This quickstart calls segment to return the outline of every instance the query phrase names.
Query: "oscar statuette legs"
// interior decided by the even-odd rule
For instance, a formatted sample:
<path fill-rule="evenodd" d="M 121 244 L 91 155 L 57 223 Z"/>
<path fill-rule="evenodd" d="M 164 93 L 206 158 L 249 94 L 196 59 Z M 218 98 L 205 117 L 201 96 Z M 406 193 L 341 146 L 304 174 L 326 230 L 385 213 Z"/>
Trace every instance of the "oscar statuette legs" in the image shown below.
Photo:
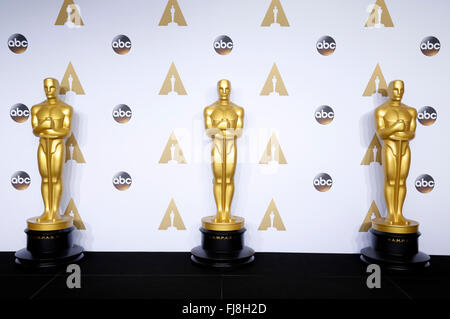
<path fill-rule="evenodd" d="M 15 263 L 26 268 L 45 268 L 61 266 L 77 262 L 83 258 L 83 248 L 73 244 L 73 232 L 75 228 L 73 227 L 59 230 L 43 231 L 35 231 L 27 229 L 24 231 L 27 235 L 27 247 L 16 252 L 15 255 Z"/>

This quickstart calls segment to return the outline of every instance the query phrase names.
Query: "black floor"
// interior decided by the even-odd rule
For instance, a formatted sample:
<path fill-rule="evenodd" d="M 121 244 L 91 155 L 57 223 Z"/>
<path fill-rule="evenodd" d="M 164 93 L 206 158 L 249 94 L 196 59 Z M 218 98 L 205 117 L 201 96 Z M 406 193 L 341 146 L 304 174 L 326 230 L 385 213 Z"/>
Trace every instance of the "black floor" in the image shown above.
<path fill-rule="evenodd" d="M 94 252 L 86 253 L 85 261 L 81 265 L 81 289 L 69 289 L 66 284 L 67 276 L 65 269 L 43 273 L 22 271 L 14 263 L 13 253 L 4 252 L 0 254 L 0 299 L 26 299 L 39 300 L 52 298 L 63 299 L 232 299 L 361 299 L 395 299 L 450 298 L 450 256 L 432 256 L 430 268 L 421 274 L 391 274 L 382 272 L 381 289 L 369 289 L 366 284 L 367 275 L 365 266 L 356 254 L 300 254 L 278 253 L 258 253 L 254 263 L 245 267 L 230 271 L 220 271 L 202 268 L 191 263 L 188 253 L 144 253 Z"/>

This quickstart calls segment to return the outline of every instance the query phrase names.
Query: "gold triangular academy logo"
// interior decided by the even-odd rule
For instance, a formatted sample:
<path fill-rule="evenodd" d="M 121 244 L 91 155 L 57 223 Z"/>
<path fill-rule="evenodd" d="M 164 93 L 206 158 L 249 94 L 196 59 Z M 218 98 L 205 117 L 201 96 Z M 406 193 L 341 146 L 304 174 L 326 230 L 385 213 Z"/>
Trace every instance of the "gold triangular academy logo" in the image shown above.
<path fill-rule="evenodd" d="M 286 229 L 282 220 L 279 212 L 277 208 L 273 199 L 272 199 L 268 207 L 259 227 L 258 230 L 266 230 L 269 228 L 274 228 L 279 231 L 285 231 Z"/>
<path fill-rule="evenodd" d="M 272 0 L 262 22 L 261 26 L 265 27 L 268 26 L 275 25 L 279 26 L 288 27 L 289 25 L 286 15 L 282 6 L 280 0 Z"/>
<path fill-rule="evenodd" d="M 167 74 L 160 91 L 159 94 L 160 95 L 178 94 L 179 95 L 187 95 L 187 93 L 184 87 L 178 72 L 176 68 L 174 63 L 172 61 L 172 63 Z"/>
<path fill-rule="evenodd" d="M 260 95 L 264 96 L 271 95 L 276 95 L 287 96 L 288 94 L 283 81 L 280 73 L 276 65 L 276 63 L 274 63 L 270 72 L 266 80 L 263 88 L 260 94 Z"/>
<path fill-rule="evenodd" d="M 73 218 L 73 223 L 75 227 L 79 230 L 84 230 L 86 229 L 76 206 L 73 199 L 71 198 L 66 209 L 64 213 L 64 216 L 72 216 Z"/>
<path fill-rule="evenodd" d="M 365 24 L 365 27 L 373 28 L 388 27 L 394 27 L 391 17 L 384 0 L 376 0 L 375 4 L 368 5 L 367 11 L 369 12 L 369 16 Z"/>
<path fill-rule="evenodd" d="M 379 210 L 374 200 L 372 203 L 369 209 L 361 226 L 359 230 L 359 232 L 368 232 L 372 225 L 372 215 L 375 215 L 375 218 L 381 218 L 381 215 Z"/>
<path fill-rule="evenodd" d="M 186 228 L 176 205 L 173 199 L 174 198 L 172 198 L 166 211 L 164 215 L 160 225 L 158 229 L 161 230 L 166 230 L 170 228 L 168 227 L 173 227 L 177 229 L 178 230 L 186 230 Z"/>
<path fill-rule="evenodd" d="M 373 73 L 367 85 L 363 94 L 363 96 L 371 96 L 375 93 L 382 94 L 383 96 L 387 96 L 387 84 L 380 67 L 379 64 L 377 64 Z"/>
<path fill-rule="evenodd" d="M 70 91 L 74 92 L 79 95 L 84 95 L 85 93 L 83 89 L 80 81 L 71 62 L 69 62 L 69 63 L 62 80 L 60 84 L 60 94 L 63 95 Z"/>
<path fill-rule="evenodd" d="M 73 0 L 64 0 L 56 20 L 55 25 L 65 25 L 69 27 L 77 27 L 85 25 L 81 17 L 81 12 L 80 7 L 76 4 L 75 4 Z"/>
<path fill-rule="evenodd" d="M 260 164 L 268 164 L 273 162 L 277 162 L 279 164 L 287 164 L 287 162 L 278 140 L 274 132 L 272 135 L 269 140 L 259 163 Z"/>
<path fill-rule="evenodd" d="M 65 162 L 72 160 L 76 161 L 78 163 L 86 163 L 86 162 L 78 144 L 78 143 L 73 133 L 72 133 L 68 139 L 66 141 L 65 145 L 66 149 L 65 154 L 66 152 L 65 158 Z"/>
<path fill-rule="evenodd" d="M 376 134 L 375 133 L 364 156 L 362 160 L 360 165 L 369 165 L 374 162 L 378 162 L 381 166 L 382 162 L 382 154 L 381 149 L 382 147 L 380 142 Z"/>
<path fill-rule="evenodd" d="M 159 161 L 160 165 L 162 163 L 169 163 L 186 164 L 186 161 L 183 155 L 183 153 L 178 141 L 174 133 L 175 132 L 172 132 L 165 147 L 163 152 Z"/>
<path fill-rule="evenodd" d="M 177 0 L 169 0 L 166 6 L 158 26 L 166 26 L 176 24 L 179 26 L 187 26 L 185 19 L 178 3 Z"/>

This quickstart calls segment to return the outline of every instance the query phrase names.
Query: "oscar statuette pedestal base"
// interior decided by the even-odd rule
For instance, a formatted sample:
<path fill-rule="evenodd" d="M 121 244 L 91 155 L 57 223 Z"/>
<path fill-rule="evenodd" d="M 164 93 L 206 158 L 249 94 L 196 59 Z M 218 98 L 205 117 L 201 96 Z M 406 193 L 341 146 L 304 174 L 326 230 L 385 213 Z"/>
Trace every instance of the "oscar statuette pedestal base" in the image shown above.
<path fill-rule="evenodd" d="M 73 244 L 73 230 L 76 228 L 72 227 L 59 230 L 39 231 L 27 229 L 24 231 L 27 235 L 27 247 L 16 252 L 15 255 L 15 263 L 26 268 L 47 268 L 60 266 L 78 262 L 83 258 L 83 247 Z"/>
<path fill-rule="evenodd" d="M 245 228 L 237 230 L 227 231 L 209 230 L 202 227 L 200 230 L 202 234 L 202 244 L 196 247 L 191 250 L 191 260 L 199 265 L 220 268 L 227 268 L 234 267 L 251 263 L 254 259 L 254 250 L 244 245 L 243 235 L 245 231 Z"/>
<path fill-rule="evenodd" d="M 429 266 L 430 257 L 424 253 L 418 251 L 418 237 L 420 236 L 420 232 L 410 233 L 392 233 L 379 231 L 372 228 L 370 230 L 371 242 L 371 246 L 365 248 L 361 250 L 361 260 L 369 264 L 377 264 L 381 267 L 386 269 L 393 270 L 413 271 L 423 269 Z"/>

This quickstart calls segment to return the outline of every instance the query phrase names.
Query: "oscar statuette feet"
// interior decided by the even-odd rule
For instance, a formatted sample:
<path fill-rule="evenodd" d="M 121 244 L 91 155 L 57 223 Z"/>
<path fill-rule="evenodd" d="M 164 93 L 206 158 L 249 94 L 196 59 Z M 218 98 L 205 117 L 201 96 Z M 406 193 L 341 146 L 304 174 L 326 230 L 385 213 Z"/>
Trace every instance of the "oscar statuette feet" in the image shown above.
<path fill-rule="evenodd" d="M 385 224 L 388 225 L 403 225 L 408 226 L 412 223 L 410 221 L 400 216 L 399 218 L 392 219 L 388 217 L 386 218 L 385 219 Z"/>
<path fill-rule="evenodd" d="M 418 228 L 419 224 L 417 221 L 404 219 L 401 221 L 396 221 L 391 219 L 387 218 L 374 218 L 372 221 L 372 228 L 379 231 L 394 233 L 414 233 L 418 232 Z"/>
<path fill-rule="evenodd" d="M 69 228 L 73 225 L 72 217 L 68 216 L 62 216 L 56 215 L 59 217 L 53 218 L 48 218 L 43 215 L 41 216 L 27 219 L 28 229 L 38 231 L 45 231 L 58 230 L 62 229 Z"/>

